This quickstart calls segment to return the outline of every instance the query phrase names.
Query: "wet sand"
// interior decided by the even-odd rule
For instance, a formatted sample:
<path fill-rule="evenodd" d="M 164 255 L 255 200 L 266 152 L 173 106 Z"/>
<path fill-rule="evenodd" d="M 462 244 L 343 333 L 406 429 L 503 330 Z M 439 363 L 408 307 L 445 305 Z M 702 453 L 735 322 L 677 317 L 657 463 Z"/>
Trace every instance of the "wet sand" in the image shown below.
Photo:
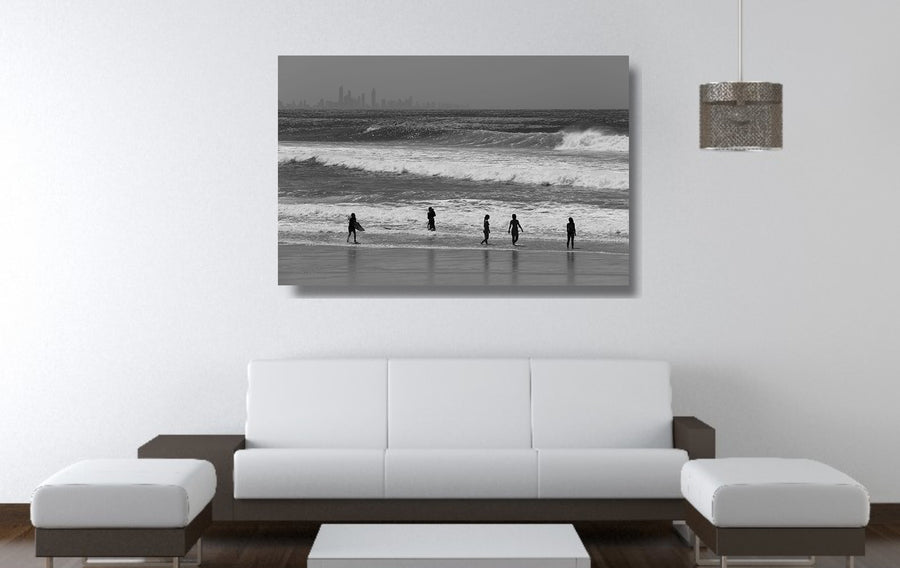
<path fill-rule="evenodd" d="M 513 250 L 488 247 L 481 249 L 394 248 L 368 248 L 361 244 L 344 246 L 312 245 L 279 245 L 279 284 L 322 289 L 356 287 L 398 288 L 403 287 L 543 287 L 560 286 L 625 287 L 629 285 L 629 253 L 601 253 L 585 251 L 555 251 L 519 249 Z"/>

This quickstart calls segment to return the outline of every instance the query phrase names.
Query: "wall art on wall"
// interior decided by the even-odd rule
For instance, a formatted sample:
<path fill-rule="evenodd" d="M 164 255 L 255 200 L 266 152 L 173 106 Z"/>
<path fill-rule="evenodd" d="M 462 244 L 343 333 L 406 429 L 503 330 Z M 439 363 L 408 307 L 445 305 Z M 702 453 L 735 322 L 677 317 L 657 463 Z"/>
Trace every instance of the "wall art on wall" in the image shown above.
<path fill-rule="evenodd" d="M 323 289 L 380 287 L 483 288 L 627 287 L 630 283 L 629 210 L 630 205 L 628 58 L 623 56 L 281 56 L 278 63 L 278 284 Z"/>

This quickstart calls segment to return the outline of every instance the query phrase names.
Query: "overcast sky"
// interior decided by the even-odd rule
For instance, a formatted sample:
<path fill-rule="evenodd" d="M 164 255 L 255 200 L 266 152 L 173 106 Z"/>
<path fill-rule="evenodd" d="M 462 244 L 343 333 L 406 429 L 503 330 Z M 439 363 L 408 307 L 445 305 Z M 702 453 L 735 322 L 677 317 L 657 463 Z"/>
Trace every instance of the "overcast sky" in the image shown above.
<path fill-rule="evenodd" d="M 313 105 L 321 99 L 336 102 L 340 85 L 355 95 L 365 92 L 368 105 L 371 91 L 375 87 L 377 99 L 404 99 L 411 96 L 416 100 L 459 105 L 471 108 L 550 109 L 628 109 L 628 56 L 295 56 L 280 56 L 279 61 L 279 100 L 286 102 L 306 100 Z"/>

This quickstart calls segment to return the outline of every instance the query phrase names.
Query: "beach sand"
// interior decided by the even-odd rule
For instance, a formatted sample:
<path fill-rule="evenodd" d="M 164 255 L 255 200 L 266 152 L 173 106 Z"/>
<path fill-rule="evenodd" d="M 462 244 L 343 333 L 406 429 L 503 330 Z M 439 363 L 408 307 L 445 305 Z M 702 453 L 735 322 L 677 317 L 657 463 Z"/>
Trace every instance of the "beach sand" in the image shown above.
<path fill-rule="evenodd" d="M 629 286 L 629 256 L 627 252 L 615 253 L 558 250 L 554 251 L 486 247 L 478 249 L 404 248 L 367 248 L 365 244 L 340 246 L 322 245 L 283 245 L 278 246 L 279 262 L 279 284 L 322 289 L 333 287 L 470 287 L 526 287 L 581 286 L 624 287 Z"/>

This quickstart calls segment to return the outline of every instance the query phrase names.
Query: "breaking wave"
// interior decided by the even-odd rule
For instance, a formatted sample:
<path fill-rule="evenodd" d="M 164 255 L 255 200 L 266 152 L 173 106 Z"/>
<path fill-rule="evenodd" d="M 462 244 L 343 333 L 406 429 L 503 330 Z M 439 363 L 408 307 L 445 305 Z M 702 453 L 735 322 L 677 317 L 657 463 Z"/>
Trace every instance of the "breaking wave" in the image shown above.
<path fill-rule="evenodd" d="M 595 157 L 583 155 L 561 156 L 546 152 L 519 152 L 473 148 L 463 149 L 456 147 L 400 147 L 363 145 L 302 143 L 279 145 L 279 163 L 331 166 L 374 172 L 450 178 L 471 181 L 624 190 L 629 188 L 629 176 L 626 162 L 599 167 Z M 597 147 L 599 138 L 589 136 L 563 136 L 558 144 L 570 146 L 574 149 L 579 146 Z"/>
<path fill-rule="evenodd" d="M 627 135 L 613 134 L 606 133 L 595 129 L 588 129 L 583 131 L 564 132 L 561 141 L 554 149 L 559 150 L 591 151 L 596 152 L 629 152 L 629 138 Z"/>
<path fill-rule="evenodd" d="M 629 152 L 629 135 L 608 132 L 597 128 L 590 128 L 583 130 L 569 130 L 554 132 L 510 132 L 482 129 L 466 130 L 448 129 L 418 124 L 411 125 L 403 123 L 397 124 L 371 125 L 355 137 L 359 141 L 392 141 L 401 140 L 451 146 L 514 148 L 527 148 L 568 151 L 573 152 Z"/>

